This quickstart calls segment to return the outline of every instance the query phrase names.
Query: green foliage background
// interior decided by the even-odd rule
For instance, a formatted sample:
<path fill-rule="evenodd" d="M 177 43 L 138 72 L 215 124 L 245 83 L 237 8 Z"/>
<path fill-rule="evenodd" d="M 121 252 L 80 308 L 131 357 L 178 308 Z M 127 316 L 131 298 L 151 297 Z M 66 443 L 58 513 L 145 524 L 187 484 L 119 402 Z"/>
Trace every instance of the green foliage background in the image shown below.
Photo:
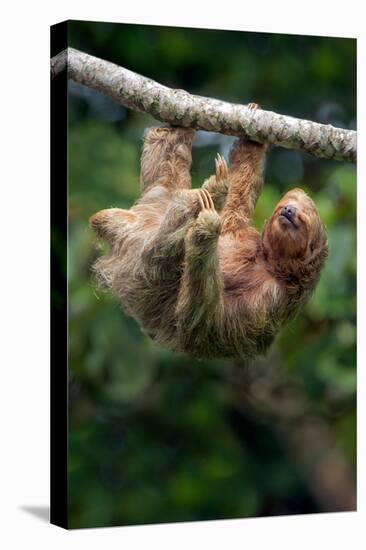
<path fill-rule="evenodd" d="M 198 361 L 164 350 L 147 339 L 133 320 L 125 316 L 115 298 L 96 289 L 91 280 L 90 266 L 99 253 L 87 222 L 90 215 L 102 208 L 117 206 L 128 208 L 138 196 L 139 158 L 144 128 L 158 124 L 151 117 L 123 109 L 98 93 L 69 83 L 69 348 L 70 386 L 69 499 L 71 528 L 169 521 L 229 518 L 322 511 L 310 490 L 303 473 L 269 426 L 237 412 L 230 400 L 229 390 L 223 381 L 228 365 L 225 361 Z M 356 41 L 349 39 L 327 38 L 83 22 L 69 22 L 69 45 L 109 60 L 170 86 L 239 103 L 256 102 L 266 109 L 348 128 L 355 128 Z M 330 255 L 316 293 L 304 312 L 281 332 L 267 360 L 275 357 L 282 371 L 302 379 L 314 412 L 327 421 L 337 442 L 351 464 L 355 466 L 356 320 L 356 176 L 355 165 L 318 159 L 299 152 L 271 148 L 268 157 L 265 188 L 258 204 L 255 223 L 260 227 L 283 192 L 296 185 L 308 189 L 318 206 L 329 233 Z M 212 171 L 217 150 L 227 154 L 231 138 L 199 132 L 193 152 L 193 185 L 198 186 Z"/>

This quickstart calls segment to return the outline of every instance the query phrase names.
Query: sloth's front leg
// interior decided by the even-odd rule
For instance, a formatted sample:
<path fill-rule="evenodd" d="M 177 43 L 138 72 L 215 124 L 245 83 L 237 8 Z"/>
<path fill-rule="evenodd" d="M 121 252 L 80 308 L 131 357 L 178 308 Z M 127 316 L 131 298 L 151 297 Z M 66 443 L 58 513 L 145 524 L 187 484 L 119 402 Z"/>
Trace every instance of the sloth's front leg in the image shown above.
<path fill-rule="evenodd" d="M 158 230 L 146 243 L 142 252 L 142 257 L 147 276 L 151 279 L 174 278 L 181 272 L 184 255 L 184 244 L 185 238 L 200 211 L 202 203 L 208 193 L 201 189 L 195 189 L 193 190 L 183 190 L 178 192 L 169 206 Z"/>
<path fill-rule="evenodd" d="M 220 213 L 225 204 L 229 188 L 228 177 L 228 169 L 227 164 L 224 158 L 218 153 L 215 162 L 215 174 L 205 181 L 202 188 L 209 192 L 213 201 L 215 208 Z"/>
<path fill-rule="evenodd" d="M 185 242 L 185 254 L 184 269 L 182 277 L 176 312 L 179 337 L 183 349 L 187 350 L 200 348 L 200 353 L 205 354 L 204 347 L 210 345 L 214 336 L 220 333 L 220 327 L 223 321 L 224 311 L 223 292 L 224 286 L 223 277 L 220 269 L 217 251 L 217 245 L 221 227 L 220 217 L 215 208 L 211 196 L 207 193 L 202 199 L 201 212 L 187 234 Z M 210 355 L 208 349 L 206 355 Z"/>

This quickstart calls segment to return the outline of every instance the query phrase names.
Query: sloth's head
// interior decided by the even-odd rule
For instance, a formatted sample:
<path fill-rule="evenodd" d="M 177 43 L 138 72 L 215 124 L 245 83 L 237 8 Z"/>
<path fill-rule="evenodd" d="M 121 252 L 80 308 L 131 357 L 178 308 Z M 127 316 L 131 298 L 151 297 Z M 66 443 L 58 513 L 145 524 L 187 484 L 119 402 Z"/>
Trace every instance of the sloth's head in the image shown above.
<path fill-rule="evenodd" d="M 285 194 L 275 208 L 271 217 L 267 222 L 263 230 L 262 241 L 264 253 L 267 258 L 277 262 L 298 261 L 304 264 L 311 264 L 318 269 L 322 266 L 327 255 L 327 238 L 324 226 L 321 220 L 317 209 L 313 201 L 303 190 L 296 188 Z"/>

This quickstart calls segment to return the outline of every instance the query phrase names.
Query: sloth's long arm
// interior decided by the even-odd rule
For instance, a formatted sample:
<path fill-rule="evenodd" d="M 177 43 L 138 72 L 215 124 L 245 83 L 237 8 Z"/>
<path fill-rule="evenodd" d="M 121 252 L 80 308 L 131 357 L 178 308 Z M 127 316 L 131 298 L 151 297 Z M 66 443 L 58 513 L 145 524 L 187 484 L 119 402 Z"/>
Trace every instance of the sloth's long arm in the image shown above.
<path fill-rule="evenodd" d="M 220 219 L 212 203 L 200 213 L 194 225 L 187 234 L 184 267 L 176 312 L 181 341 L 186 349 L 198 341 L 205 342 L 209 345 L 210 339 L 215 331 L 215 327 L 219 326 L 224 312 L 223 303 L 223 279 L 220 271 L 217 250 L 217 246 L 220 229 Z"/>
<path fill-rule="evenodd" d="M 192 226 L 200 210 L 202 201 L 201 196 L 206 194 L 201 190 L 183 190 L 178 193 L 173 201 L 170 205 L 156 233 L 151 239 L 147 241 L 142 252 L 144 265 L 149 272 L 149 277 L 160 279 L 173 277 L 175 273 L 180 271 L 184 256 L 185 240 L 187 233 Z"/>

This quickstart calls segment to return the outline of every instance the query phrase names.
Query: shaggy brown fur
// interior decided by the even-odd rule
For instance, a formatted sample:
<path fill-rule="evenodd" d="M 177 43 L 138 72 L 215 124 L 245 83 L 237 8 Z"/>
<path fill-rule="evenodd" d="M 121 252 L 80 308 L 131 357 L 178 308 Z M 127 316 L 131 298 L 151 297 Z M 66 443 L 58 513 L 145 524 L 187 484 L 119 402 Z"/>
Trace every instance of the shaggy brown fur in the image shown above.
<path fill-rule="evenodd" d="M 173 350 L 183 351 L 197 357 L 252 357 L 265 351 L 282 325 L 294 316 L 309 298 L 319 277 L 327 252 L 327 238 L 314 203 L 301 189 L 294 189 L 283 197 L 260 234 L 249 225 L 262 184 L 262 175 L 265 146 L 241 139 L 236 140 L 230 155 L 229 171 L 223 158 L 219 156 L 216 161 L 216 173 L 197 190 L 191 189 L 190 167 L 193 130 L 181 128 L 152 128 L 146 134 L 141 163 L 141 199 L 128 211 L 115 208 L 100 211 L 90 219 L 95 232 L 111 246 L 108 254 L 98 260 L 94 267 L 100 281 L 118 295 L 126 312 L 136 319 L 145 333 L 157 342 Z"/>

